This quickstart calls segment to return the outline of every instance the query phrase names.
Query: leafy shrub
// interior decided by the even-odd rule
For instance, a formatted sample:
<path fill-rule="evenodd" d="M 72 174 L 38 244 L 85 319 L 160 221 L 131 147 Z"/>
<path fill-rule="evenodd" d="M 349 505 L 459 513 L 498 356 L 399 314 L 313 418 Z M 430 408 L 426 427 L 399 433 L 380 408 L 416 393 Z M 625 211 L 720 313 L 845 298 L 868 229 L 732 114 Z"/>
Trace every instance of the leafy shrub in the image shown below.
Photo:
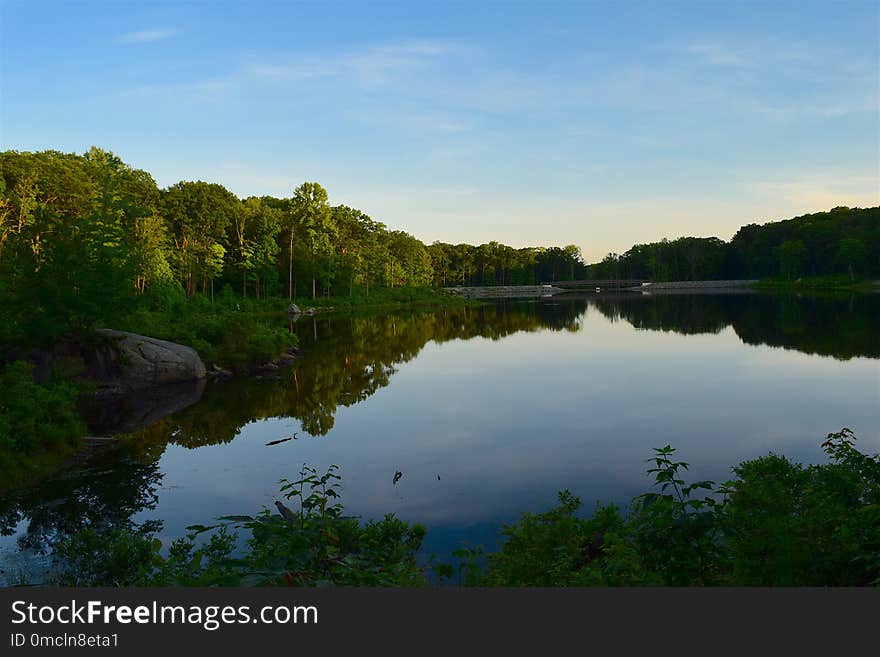
<path fill-rule="evenodd" d="M 283 312 L 266 312 L 265 304 L 246 302 L 224 294 L 214 304 L 199 294 L 190 299 L 178 298 L 174 292 L 145 301 L 140 308 L 129 316 L 121 328 L 190 346 L 195 349 L 206 363 L 233 369 L 244 369 L 273 360 L 286 348 L 296 345 L 296 336 L 288 333 L 286 317 Z"/>
<path fill-rule="evenodd" d="M 334 465 L 323 475 L 304 465 L 299 479 L 293 482 L 283 480 L 281 490 L 286 499 L 300 498 L 300 510 L 295 512 L 285 507 L 285 516 L 273 515 L 268 509 L 255 516 L 225 516 L 217 526 L 193 525 L 191 537 L 174 541 L 166 558 L 160 555 L 161 543 L 148 534 L 117 530 L 103 534 L 90 530 L 72 535 L 61 542 L 55 552 L 60 568 L 56 579 L 57 583 L 96 586 L 107 585 L 196 586 L 215 585 L 232 586 L 255 585 L 297 586 L 339 585 L 356 586 L 413 586 L 425 584 L 415 558 L 425 534 L 424 526 L 406 524 L 392 515 L 362 524 L 355 518 L 341 516 L 342 508 L 337 502 L 338 476 Z M 247 529 L 250 533 L 244 555 L 234 557 L 237 535 L 230 527 Z M 210 538 L 199 547 L 194 543 L 197 535 L 210 532 Z"/>
<path fill-rule="evenodd" d="M 497 553 L 487 555 L 487 569 L 485 575 L 470 570 L 466 583 L 486 585 L 525 586 L 562 586 L 595 584 L 601 582 L 601 575 L 594 571 L 592 559 L 601 552 L 604 534 L 621 528 L 623 520 L 615 506 L 599 507 L 591 519 L 580 518 L 575 515 L 582 503 L 566 489 L 560 492 L 558 505 L 547 512 L 536 514 L 525 513 L 519 522 L 503 528 L 502 533 L 506 538 L 503 549 Z"/>
<path fill-rule="evenodd" d="M 854 448 L 854 434 L 847 428 L 829 435 L 823 446 L 831 463 L 805 466 L 773 454 L 743 463 L 734 468 L 735 479 L 717 487 L 707 480 L 688 484 L 679 475 L 689 464 L 671 460 L 675 450 L 669 446 L 656 449 L 650 470 L 660 491 L 642 495 L 635 499 L 623 518 L 614 506 L 600 507 L 590 521 L 574 517 L 580 501 L 563 491 L 558 507 L 540 515 L 524 514 L 519 522 L 503 529 L 508 539 L 497 554 L 488 556 L 488 568 L 469 582 L 483 585 L 544 586 L 645 584 L 676 585 L 836 586 L 880 585 L 880 457 L 864 455 Z"/>
<path fill-rule="evenodd" d="M 714 484 L 708 481 L 699 481 L 687 485 L 680 472 L 689 468 L 686 462 L 671 460 L 675 450 L 669 445 L 655 449 L 655 455 L 648 461 L 655 465 L 646 472 L 655 476 L 655 486 L 660 488 L 660 493 L 652 492 L 638 496 L 631 505 L 626 532 L 646 571 L 653 571 L 649 579 L 657 579 L 667 585 L 701 585 L 717 583 L 720 573 L 720 537 L 717 523 L 718 501 L 711 495 L 697 497 L 700 490 L 712 491 Z"/>
<path fill-rule="evenodd" d="M 724 506 L 723 526 L 729 549 L 733 580 L 739 584 L 800 586 L 880 584 L 880 460 L 864 455 L 853 447 L 853 433 L 848 429 L 829 435 L 823 446 L 831 458 L 831 463 L 817 466 L 803 466 L 775 454 L 741 464 L 733 469 L 738 479 L 731 484 L 730 501 Z"/>
<path fill-rule="evenodd" d="M 70 382 L 53 382 L 43 386 L 32 380 L 32 365 L 23 361 L 14 361 L 0 372 L 0 452 L 7 451 L 30 453 L 38 449 L 60 445 L 71 445 L 84 434 L 85 428 L 79 417 L 77 410 L 78 387 Z"/>
<path fill-rule="evenodd" d="M 161 542 L 145 534 L 119 529 L 101 531 L 86 528 L 58 544 L 55 549 L 54 558 L 64 564 L 64 569 L 57 574 L 56 583 L 65 586 L 85 586 L 92 585 L 125 586 L 143 585 L 147 583 L 149 573 Z"/>

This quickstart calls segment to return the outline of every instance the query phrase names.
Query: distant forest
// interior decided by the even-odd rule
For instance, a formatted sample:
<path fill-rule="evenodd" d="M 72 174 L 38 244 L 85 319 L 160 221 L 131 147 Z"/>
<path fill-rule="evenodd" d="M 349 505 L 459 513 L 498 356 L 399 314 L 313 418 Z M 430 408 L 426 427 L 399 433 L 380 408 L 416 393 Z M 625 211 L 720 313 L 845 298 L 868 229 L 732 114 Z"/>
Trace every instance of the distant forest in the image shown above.
<path fill-rule="evenodd" d="M 716 238 L 685 238 L 635 246 L 623 254 L 609 254 L 602 262 L 586 266 L 578 246 L 514 248 L 495 241 L 483 245 L 424 243 L 406 232 L 390 229 L 357 209 L 328 203 L 328 192 L 317 182 L 304 182 L 288 198 L 260 197 L 239 198 L 218 183 L 180 182 L 161 190 L 148 172 L 130 167 L 114 154 L 94 147 L 83 155 L 56 152 L 0 152 L 0 308 L 7 329 L 14 325 L 22 331 L 36 322 L 86 328 L 112 308 L 121 312 L 147 291 L 168 290 L 211 298 L 220 290 L 247 299 L 366 295 L 375 287 L 531 284 L 583 278 L 637 278 L 653 280 L 679 280 L 784 277 L 848 274 L 854 278 L 880 277 L 880 208 L 852 209 L 844 207 L 780 222 L 742 227 L 729 243 Z M 21 339 L 13 333 L 0 326 L 0 340 Z"/>
<path fill-rule="evenodd" d="M 827 211 L 762 225 L 752 224 L 741 227 L 729 243 L 715 237 L 705 238 L 689 237 L 635 245 L 623 254 L 610 253 L 599 263 L 588 266 L 589 278 L 639 279 L 665 281 L 778 278 L 792 280 L 802 277 L 844 274 L 854 279 L 880 277 L 880 207 L 864 209 L 837 207 Z"/>

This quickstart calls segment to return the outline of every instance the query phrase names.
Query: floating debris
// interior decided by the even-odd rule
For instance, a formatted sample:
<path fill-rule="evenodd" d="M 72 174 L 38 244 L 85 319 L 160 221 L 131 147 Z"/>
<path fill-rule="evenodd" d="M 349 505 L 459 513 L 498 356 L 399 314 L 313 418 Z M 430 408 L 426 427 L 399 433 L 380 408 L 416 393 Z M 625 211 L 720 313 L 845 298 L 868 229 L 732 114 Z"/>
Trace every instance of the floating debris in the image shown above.
<path fill-rule="evenodd" d="M 286 438 L 271 441 L 267 443 L 266 442 L 266 446 L 270 446 L 275 445 L 286 442 L 292 440 L 297 440 L 298 431 L 291 436 Z"/>

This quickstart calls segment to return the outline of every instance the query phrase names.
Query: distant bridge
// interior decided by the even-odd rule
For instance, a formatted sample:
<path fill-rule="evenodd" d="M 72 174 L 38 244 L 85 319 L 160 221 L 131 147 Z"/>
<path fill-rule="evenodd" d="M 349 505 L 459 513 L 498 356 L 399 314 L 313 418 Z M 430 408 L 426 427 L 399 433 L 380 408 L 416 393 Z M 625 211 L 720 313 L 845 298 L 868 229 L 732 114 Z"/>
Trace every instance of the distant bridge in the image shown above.
<path fill-rule="evenodd" d="M 593 289 L 597 287 L 604 289 L 617 289 L 639 287 L 644 283 L 651 282 L 647 279 L 612 279 L 598 280 L 578 280 L 564 281 L 544 282 L 543 285 L 551 285 L 558 288 L 565 289 Z"/>

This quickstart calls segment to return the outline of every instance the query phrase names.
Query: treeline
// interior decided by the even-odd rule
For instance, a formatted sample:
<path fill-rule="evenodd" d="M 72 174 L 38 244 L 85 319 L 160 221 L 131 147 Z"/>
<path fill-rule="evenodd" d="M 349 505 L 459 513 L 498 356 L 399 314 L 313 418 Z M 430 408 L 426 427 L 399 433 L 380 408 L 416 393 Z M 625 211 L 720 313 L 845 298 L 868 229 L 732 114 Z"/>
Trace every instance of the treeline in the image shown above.
<path fill-rule="evenodd" d="M 168 307 L 168 295 L 212 297 L 223 288 L 244 299 L 369 295 L 371 287 L 391 288 L 429 286 L 531 284 L 583 278 L 640 278 L 654 281 L 847 275 L 850 279 L 880 277 L 880 208 L 859 209 L 839 208 L 786 221 L 743 227 L 729 243 L 716 238 L 684 238 L 634 246 L 624 254 L 609 254 L 601 263 L 585 266 L 578 246 L 514 248 L 494 241 L 477 246 L 436 242 L 428 246 L 406 232 L 390 229 L 355 208 L 329 205 L 327 191 L 316 182 L 302 183 L 288 198 L 258 197 L 240 199 L 217 183 L 181 182 L 161 190 L 148 172 L 130 167 L 114 154 L 94 147 L 83 155 L 56 152 L 0 152 L 0 344 L 49 343 L 63 333 L 128 318 L 141 297 L 161 298 L 160 307 Z"/>
<path fill-rule="evenodd" d="M 130 167 L 114 154 L 94 147 L 82 156 L 54 151 L 0 153 L 0 299 L 5 307 L 6 331 L 0 332 L 0 342 L 36 336 L 51 340 L 62 330 L 86 328 L 127 314 L 139 296 L 181 290 L 189 297 L 200 294 L 210 298 L 225 285 L 242 298 L 344 296 L 369 293 L 371 287 L 510 284 L 582 275 L 585 270 L 578 247 L 514 249 L 496 242 L 478 246 L 435 243 L 428 246 L 406 232 L 390 229 L 359 210 L 342 205 L 330 206 L 327 191 L 316 182 L 302 183 L 289 198 L 259 197 L 240 199 L 219 184 L 183 181 L 161 190 L 148 172 Z"/>
<path fill-rule="evenodd" d="M 572 245 L 561 247 L 528 247 L 518 249 L 494 241 L 476 247 L 466 244 L 452 244 L 435 242 L 427 247 L 431 259 L 434 285 L 439 286 L 531 285 L 562 280 L 571 280 L 584 277 L 587 271 L 579 247 Z"/>
<path fill-rule="evenodd" d="M 880 276 L 880 207 L 860 208 L 837 207 L 831 210 L 762 225 L 750 224 L 742 227 L 729 243 L 714 237 L 706 238 L 686 237 L 645 244 L 637 244 L 623 254 L 610 253 L 600 262 L 589 266 L 589 277 L 599 279 L 642 279 L 656 281 L 779 278 L 784 279 L 842 274 L 853 280 Z"/>

